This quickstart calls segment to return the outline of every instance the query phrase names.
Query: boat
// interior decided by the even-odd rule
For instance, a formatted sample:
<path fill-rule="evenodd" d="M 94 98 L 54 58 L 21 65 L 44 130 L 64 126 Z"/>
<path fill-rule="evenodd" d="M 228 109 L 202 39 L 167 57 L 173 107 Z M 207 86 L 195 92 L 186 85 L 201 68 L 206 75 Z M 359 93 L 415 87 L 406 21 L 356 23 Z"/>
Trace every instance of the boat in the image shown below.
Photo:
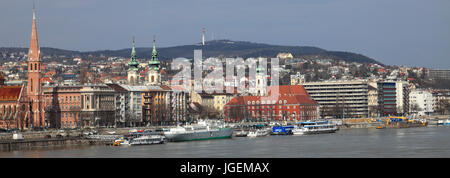
<path fill-rule="evenodd" d="M 248 136 L 248 132 L 247 132 L 243 130 L 239 130 L 235 133 L 235 137 L 247 137 Z"/>
<path fill-rule="evenodd" d="M 439 120 L 437 124 L 438 125 L 449 126 L 450 124 L 450 119 L 446 119 L 445 121 L 443 120 Z"/>
<path fill-rule="evenodd" d="M 164 136 L 170 141 L 176 142 L 183 141 L 192 141 L 201 140 L 218 139 L 231 138 L 233 133 L 233 129 L 229 127 L 225 127 L 225 125 L 219 121 L 209 120 L 201 120 L 194 124 L 182 126 L 178 126 L 170 129 L 164 132 Z"/>
<path fill-rule="evenodd" d="M 267 130 L 260 129 L 256 129 L 258 130 L 253 130 L 249 131 L 248 136 L 249 137 L 262 137 L 267 135 L 269 134 L 265 131 Z"/>
<path fill-rule="evenodd" d="M 131 139 L 129 142 L 130 145 L 144 145 L 157 144 L 161 144 L 165 142 L 165 137 L 160 135 L 142 135 L 144 136 L 139 136 L 141 137 Z"/>
<path fill-rule="evenodd" d="M 396 116 L 391 116 L 389 117 L 380 121 L 382 125 L 376 126 L 376 129 L 393 128 L 404 128 L 421 127 L 425 127 L 429 124 L 428 123 L 425 119 L 410 119 L 406 117 Z"/>
<path fill-rule="evenodd" d="M 270 134 L 275 135 L 291 135 L 293 134 L 292 130 L 294 129 L 294 126 L 273 126 L 272 129 L 272 133 Z"/>
<path fill-rule="evenodd" d="M 113 144 L 115 146 L 121 146 L 140 145 L 160 144 L 165 143 L 166 137 L 156 132 L 146 131 L 144 132 L 134 132 L 129 135 L 123 136 L 118 139 L 115 140 Z"/>
<path fill-rule="evenodd" d="M 130 145 L 129 143 L 129 139 L 126 137 L 124 136 L 118 139 L 114 140 L 113 145 L 114 146 L 125 146 Z"/>
<path fill-rule="evenodd" d="M 334 124 L 329 124 L 328 121 L 316 121 L 312 122 L 310 121 L 308 122 L 302 122 L 293 129 L 292 131 L 294 135 L 301 135 L 314 134 L 329 133 L 333 133 L 337 131 L 338 129 L 336 125 Z"/>

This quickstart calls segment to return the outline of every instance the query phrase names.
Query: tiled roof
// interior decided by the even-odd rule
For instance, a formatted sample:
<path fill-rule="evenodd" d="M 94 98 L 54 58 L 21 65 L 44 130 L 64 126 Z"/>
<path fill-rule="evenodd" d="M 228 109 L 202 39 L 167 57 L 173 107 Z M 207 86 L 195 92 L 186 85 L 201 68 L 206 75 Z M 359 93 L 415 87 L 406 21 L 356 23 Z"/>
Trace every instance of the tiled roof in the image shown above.
<path fill-rule="evenodd" d="M 19 99 L 21 91 L 22 86 L 0 86 L 0 101 L 15 101 Z"/>
<path fill-rule="evenodd" d="M 270 92 L 268 96 L 243 96 L 235 97 L 226 105 L 233 105 L 237 104 L 244 105 L 248 103 L 248 101 L 252 102 L 254 101 L 258 101 L 270 104 L 279 104 L 279 103 L 281 99 L 282 104 L 317 104 L 310 96 L 307 92 L 302 85 L 283 85 L 278 87 L 279 95 L 270 95 L 271 91 L 275 92 L 277 86 L 271 86 L 266 89 Z"/>

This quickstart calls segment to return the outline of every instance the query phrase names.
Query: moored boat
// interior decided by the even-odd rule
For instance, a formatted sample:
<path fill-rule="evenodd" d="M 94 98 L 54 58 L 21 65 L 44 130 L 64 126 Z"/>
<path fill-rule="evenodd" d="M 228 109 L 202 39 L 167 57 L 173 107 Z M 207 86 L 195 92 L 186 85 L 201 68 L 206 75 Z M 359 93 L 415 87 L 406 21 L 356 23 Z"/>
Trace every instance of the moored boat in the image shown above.
<path fill-rule="evenodd" d="M 169 130 L 164 132 L 164 136 L 170 141 L 176 142 L 181 141 L 194 141 L 199 140 L 218 139 L 231 138 L 233 131 L 230 127 L 225 127 L 223 123 L 219 123 L 216 121 L 200 121 L 196 124 L 183 126 L 179 126 L 174 128 L 170 128 Z"/>
<path fill-rule="evenodd" d="M 166 139 L 165 136 L 149 131 L 145 131 L 147 132 L 134 132 L 129 135 L 123 136 L 118 139 L 115 140 L 113 144 L 115 146 L 122 146 L 139 145 L 143 145 L 160 144 L 164 143 Z"/>
<path fill-rule="evenodd" d="M 253 130 L 249 131 L 248 136 L 249 137 L 262 137 L 267 135 L 269 134 L 265 131 L 267 130 L 261 129 L 256 129 L 258 130 Z"/>
<path fill-rule="evenodd" d="M 292 130 L 294 129 L 294 126 L 276 126 L 272 127 L 272 133 L 270 134 L 275 135 L 291 135 L 293 134 Z"/>
<path fill-rule="evenodd" d="M 137 138 L 131 139 L 129 142 L 130 145 L 144 145 L 157 144 L 161 144 L 165 142 L 165 137 L 160 135 L 145 135 Z"/>
<path fill-rule="evenodd" d="M 314 134 L 329 133 L 333 133 L 337 131 L 338 129 L 336 125 L 334 124 L 330 124 L 326 121 L 319 121 L 315 122 L 302 122 L 294 128 L 292 132 L 293 132 L 294 135 L 301 135 Z"/>
<path fill-rule="evenodd" d="M 247 137 L 248 136 L 248 132 L 247 132 L 243 130 L 239 130 L 235 133 L 235 137 Z"/>

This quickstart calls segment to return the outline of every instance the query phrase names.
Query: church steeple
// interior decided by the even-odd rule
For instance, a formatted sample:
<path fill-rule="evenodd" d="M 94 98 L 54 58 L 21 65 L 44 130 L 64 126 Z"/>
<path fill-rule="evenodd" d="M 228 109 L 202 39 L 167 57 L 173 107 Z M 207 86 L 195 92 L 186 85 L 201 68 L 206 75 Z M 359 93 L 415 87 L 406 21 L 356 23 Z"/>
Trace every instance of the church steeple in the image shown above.
<path fill-rule="evenodd" d="M 36 19 L 36 13 L 34 3 L 33 5 L 33 17 L 32 28 L 30 44 L 29 52 L 28 57 L 28 61 L 40 61 L 40 50 L 38 42 L 37 30 Z"/>
<path fill-rule="evenodd" d="M 128 63 L 129 69 L 127 70 L 138 70 L 138 66 L 139 64 L 136 59 L 135 43 L 135 37 L 133 37 L 132 46 L 131 58 L 129 62 Z"/>
<path fill-rule="evenodd" d="M 153 61 L 157 61 L 158 59 L 157 55 L 158 56 L 156 49 L 155 40 L 155 36 L 153 36 L 153 46 L 152 55 L 152 59 Z"/>
<path fill-rule="evenodd" d="M 158 59 L 158 55 L 156 49 L 155 40 L 155 36 L 153 36 L 153 44 L 152 57 L 150 61 L 148 63 L 149 68 L 148 75 L 148 84 L 153 85 L 157 85 L 161 83 L 160 66 L 160 62 Z"/>
<path fill-rule="evenodd" d="M 160 61 L 158 59 L 158 55 L 156 49 L 155 40 L 155 36 L 153 36 L 153 44 L 152 57 L 150 61 L 149 62 L 149 69 L 152 70 L 159 71 L 160 67 Z"/>
<path fill-rule="evenodd" d="M 41 65 L 40 50 L 38 42 L 38 38 L 36 20 L 36 10 L 33 2 L 33 17 L 31 37 L 30 42 L 30 46 L 28 54 L 28 77 L 27 90 L 27 94 L 30 104 L 30 111 L 29 115 L 30 119 L 30 127 L 42 127 L 44 124 L 44 115 L 42 103 L 41 78 Z"/>
<path fill-rule="evenodd" d="M 138 84 L 139 82 L 139 76 L 137 71 L 138 71 L 139 62 L 136 59 L 135 42 L 135 37 L 133 36 L 132 46 L 131 57 L 130 61 L 128 63 L 128 74 L 127 72 L 128 83 L 131 85 Z"/>

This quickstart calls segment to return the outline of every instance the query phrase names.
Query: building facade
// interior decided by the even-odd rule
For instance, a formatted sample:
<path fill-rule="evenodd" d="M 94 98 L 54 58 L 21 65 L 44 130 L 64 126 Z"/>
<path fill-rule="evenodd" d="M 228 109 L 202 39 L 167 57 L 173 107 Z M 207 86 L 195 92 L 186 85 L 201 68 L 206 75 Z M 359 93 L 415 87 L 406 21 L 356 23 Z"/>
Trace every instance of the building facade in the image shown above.
<path fill-rule="evenodd" d="M 106 85 L 76 85 L 72 86 L 45 86 L 44 89 L 45 117 L 46 123 L 48 127 L 57 128 L 69 128 L 92 127 L 111 127 L 115 126 L 115 118 L 113 117 L 115 113 L 115 91 Z"/>
<path fill-rule="evenodd" d="M 410 90 L 408 82 L 404 81 L 381 81 L 377 83 L 378 91 L 378 104 L 380 108 L 380 112 L 382 116 L 395 115 L 404 115 L 408 114 L 409 110 L 409 96 Z"/>
<path fill-rule="evenodd" d="M 303 84 L 304 87 L 311 96 L 320 106 L 321 115 L 322 117 L 333 116 L 337 118 L 362 117 L 368 117 L 368 85 L 367 81 L 363 80 L 356 80 L 354 81 L 335 81 L 313 82 L 307 82 Z"/>
<path fill-rule="evenodd" d="M 429 72 L 430 77 L 435 80 L 450 80 L 450 69 L 430 69 Z"/>
<path fill-rule="evenodd" d="M 380 108 L 378 104 L 378 94 L 377 83 L 375 82 L 369 82 L 368 85 L 368 116 L 371 117 L 376 117 L 380 115 Z"/>
<path fill-rule="evenodd" d="M 224 106 L 225 114 L 225 120 L 229 122 L 238 122 L 243 120 L 262 121 L 277 121 L 288 120 L 292 121 L 297 120 L 313 120 L 318 119 L 318 105 L 311 97 L 301 85 L 291 86 L 286 85 L 282 86 L 272 86 L 267 88 L 270 94 L 273 91 L 278 90 L 277 94 L 265 96 L 236 96 Z"/>
<path fill-rule="evenodd" d="M 27 110 L 29 103 L 25 99 L 26 89 L 24 85 L 5 85 L 1 80 L 2 78 L 4 82 L 4 79 L 0 72 L 0 129 L 4 130 L 13 129 L 19 129 L 23 130 L 24 128 L 28 128 L 28 121 L 29 117 L 27 116 L 28 112 Z"/>
<path fill-rule="evenodd" d="M 426 115 L 431 115 L 434 111 L 434 98 L 431 92 L 429 92 L 425 90 L 414 90 L 410 92 L 409 99 L 409 113 L 414 114 L 421 116 Z"/>

